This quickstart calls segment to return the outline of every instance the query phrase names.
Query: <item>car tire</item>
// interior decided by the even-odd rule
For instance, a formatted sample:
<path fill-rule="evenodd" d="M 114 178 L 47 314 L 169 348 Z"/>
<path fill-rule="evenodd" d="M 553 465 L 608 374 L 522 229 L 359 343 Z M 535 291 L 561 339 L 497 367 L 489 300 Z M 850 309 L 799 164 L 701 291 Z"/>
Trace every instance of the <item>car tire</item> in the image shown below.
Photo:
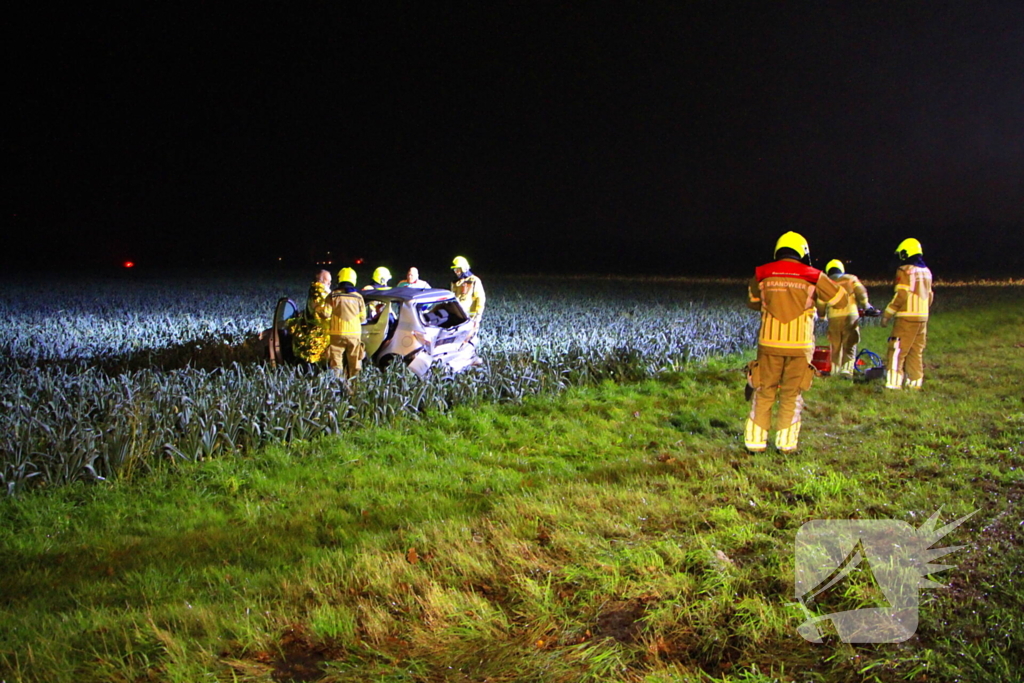
<path fill-rule="evenodd" d="M 380 359 L 378 366 L 382 371 L 386 370 L 394 363 L 403 361 L 402 356 L 395 354 L 387 354 Z"/>

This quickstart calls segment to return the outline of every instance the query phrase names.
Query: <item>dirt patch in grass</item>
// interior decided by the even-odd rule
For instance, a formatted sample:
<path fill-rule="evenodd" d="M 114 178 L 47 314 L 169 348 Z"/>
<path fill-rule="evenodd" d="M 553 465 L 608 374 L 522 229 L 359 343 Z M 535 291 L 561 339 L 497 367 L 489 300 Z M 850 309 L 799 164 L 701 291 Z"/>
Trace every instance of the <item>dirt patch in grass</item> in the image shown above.
<path fill-rule="evenodd" d="M 282 683 L 305 683 L 319 680 L 324 676 L 323 663 L 341 658 L 340 652 L 322 643 L 313 642 L 300 627 L 296 626 L 285 631 L 280 641 L 280 651 L 275 656 L 265 652 L 257 653 L 256 660 L 267 664 L 272 667 L 271 676 L 272 680 Z"/>
<path fill-rule="evenodd" d="M 596 625 L 593 631 L 595 637 L 600 638 L 609 637 L 623 643 L 635 643 L 639 637 L 641 630 L 640 621 L 647 611 L 647 600 L 640 598 L 635 598 L 624 601 L 614 601 L 607 604 L 598 616 Z"/>

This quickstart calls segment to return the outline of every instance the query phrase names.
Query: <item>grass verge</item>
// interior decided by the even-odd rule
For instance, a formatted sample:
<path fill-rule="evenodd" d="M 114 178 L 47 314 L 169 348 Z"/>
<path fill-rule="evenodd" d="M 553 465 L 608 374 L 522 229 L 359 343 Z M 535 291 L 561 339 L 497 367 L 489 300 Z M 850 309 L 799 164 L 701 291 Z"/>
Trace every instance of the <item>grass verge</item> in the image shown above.
<path fill-rule="evenodd" d="M 747 455 L 742 450 L 742 358 L 722 359 L 643 383 L 607 383 L 513 406 L 481 406 L 309 443 L 300 442 L 199 464 L 170 463 L 142 479 L 97 485 L 76 485 L 0 502 L 0 680 L 7 681 L 698 681 L 944 681 L 1017 680 L 1017 663 L 1024 660 L 1024 552 L 1021 541 L 1024 448 L 1024 311 L 1019 294 L 996 306 L 937 315 L 930 327 L 925 392 L 884 392 L 879 385 L 822 379 L 808 394 L 800 453 Z M 940 545 L 967 545 L 946 560 L 953 568 L 936 576 L 947 588 L 923 591 L 918 633 L 900 645 L 807 644 L 795 631 L 804 614 L 793 605 L 794 535 L 810 519 L 894 518 L 917 526 L 940 507 L 942 522 L 981 510 Z M 837 608 L 873 603 L 878 587 L 856 578 L 833 597 Z M 884 350 L 885 329 L 867 326 L 863 347 Z"/>

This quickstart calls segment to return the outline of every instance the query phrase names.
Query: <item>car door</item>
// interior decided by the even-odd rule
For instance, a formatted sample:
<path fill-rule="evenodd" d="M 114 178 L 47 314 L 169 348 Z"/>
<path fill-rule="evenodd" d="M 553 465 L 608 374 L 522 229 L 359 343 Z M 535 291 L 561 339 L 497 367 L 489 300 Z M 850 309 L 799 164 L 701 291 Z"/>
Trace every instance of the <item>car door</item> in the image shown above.
<path fill-rule="evenodd" d="M 362 326 L 361 337 L 364 344 L 366 356 L 370 358 L 378 351 L 386 337 L 392 307 L 389 301 L 371 301 L 367 302 L 373 314 Z"/>

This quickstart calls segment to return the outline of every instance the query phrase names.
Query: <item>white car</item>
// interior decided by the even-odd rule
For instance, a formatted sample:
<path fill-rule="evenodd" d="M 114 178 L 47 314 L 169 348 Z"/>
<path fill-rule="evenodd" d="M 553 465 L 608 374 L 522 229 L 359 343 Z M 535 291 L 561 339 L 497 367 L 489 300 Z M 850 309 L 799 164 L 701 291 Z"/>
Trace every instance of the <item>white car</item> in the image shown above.
<path fill-rule="evenodd" d="M 362 327 L 362 336 L 368 361 L 382 370 L 398 360 L 420 377 L 436 362 L 458 371 L 482 363 L 475 350 L 475 327 L 451 291 L 440 289 L 426 289 L 400 287 L 386 290 L 364 290 L 360 292 L 367 304 L 368 316 Z M 291 364 L 300 363 L 292 351 L 291 337 L 286 324 L 287 320 L 301 311 L 294 301 L 286 297 L 280 299 L 275 307 L 272 326 L 259 336 L 266 357 L 274 364 L 281 362 Z"/>
<path fill-rule="evenodd" d="M 481 362 L 475 351 L 476 328 L 450 290 L 438 289 L 422 289 L 407 287 L 399 287 L 385 290 L 361 291 L 370 313 L 362 328 L 362 336 L 368 360 L 381 369 L 397 361 L 401 361 L 418 376 L 423 377 L 432 364 L 439 363 L 458 371 Z"/>

